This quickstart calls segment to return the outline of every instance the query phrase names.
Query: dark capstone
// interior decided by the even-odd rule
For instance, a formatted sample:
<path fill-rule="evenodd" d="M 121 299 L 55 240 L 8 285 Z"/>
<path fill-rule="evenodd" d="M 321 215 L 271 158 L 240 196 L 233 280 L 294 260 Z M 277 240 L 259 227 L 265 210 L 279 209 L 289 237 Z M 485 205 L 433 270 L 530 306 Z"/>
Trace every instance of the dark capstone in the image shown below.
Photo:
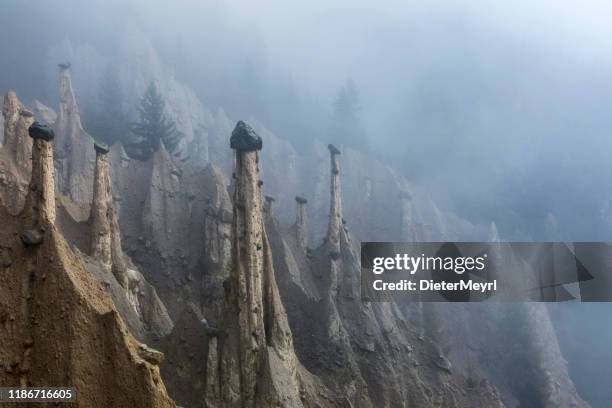
<path fill-rule="evenodd" d="M 339 155 L 341 154 L 340 150 L 333 145 L 334 144 L 329 144 L 328 147 L 329 152 L 333 155 Z"/>
<path fill-rule="evenodd" d="M 411 200 L 412 200 L 412 196 L 409 192 L 405 191 L 403 191 L 399 193 L 398 196 L 400 199 Z"/>
<path fill-rule="evenodd" d="M 61 70 L 65 70 L 70 68 L 71 67 L 71 63 L 69 62 L 65 62 L 63 63 L 59 63 L 58 66 L 60 69 Z"/>
<path fill-rule="evenodd" d="M 106 154 L 110 151 L 109 146 L 102 142 L 96 141 L 94 143 L 94 148 L 96 152 L 97 153 L 102 154 Z"/>
<path fill-rule="evenodd" d="M 306 204 L 308 202 L 306 198 L 300 196 L 296 196 L 295 199 L 297 203 L 302 204 Z"/>
<path fill-rule="evenodd" d="M 249 125 L 242 121 L 238 121 L 232 133 L 230 140 L 230 148 L 240 151 L 257 151 L 262 149 L 262 139 Z"/>
<path fill-rule="evenodd" d="M 19 113 L 24 117 L 32 117 L 35 115 L 32 112 L 26 109 L 24 109 Z"/>
<path fill-rule="evenodd" d="M 267 195 L 265 197 L 266 202 L 275 202 L 275 198 Z"/>
<path fill-rule="evenodd" d="M 214 337 L 218 337 L 220 334 L 221 333 L 219 329 L 214 327 L 210 326 L 207 325 L 205 328 L 205 332 L 208 337 L 210 338 Z"/>
<path fill-rule="evenodd" d="M 34 139 L 41 139 L 46 141 L 50 141 L 54 139 L 54 131 L 48 126 L 35 121 L 29 128 L 28 132 L 30 136 Z"/>
<path fill-rule="evenodd" d="M 42 243 L 43 239 L 43 235 L 37 230 L 27 230 L 22 233 L 20 237 L 22 242 L 25 246 L 34 246 L 39 245 Z"/>
<path fill-rule="evenodd" d="M 341 253 L 339 251 L 333 250 L 329 253 L 331 259 L 335 261 L 336 260 L 340 259 L 341 255 Z"/>

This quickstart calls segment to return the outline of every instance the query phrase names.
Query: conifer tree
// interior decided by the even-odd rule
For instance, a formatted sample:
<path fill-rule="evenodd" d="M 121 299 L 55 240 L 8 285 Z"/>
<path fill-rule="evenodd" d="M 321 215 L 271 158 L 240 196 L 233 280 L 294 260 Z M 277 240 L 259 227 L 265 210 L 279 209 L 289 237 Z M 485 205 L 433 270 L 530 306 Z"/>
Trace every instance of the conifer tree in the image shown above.
<path fill-rule="evenodd" d="M 342 145 L 346 145 L 363 149 L 366 139 L 361 122 L 361 109 L 359 93 L 356 85 L 353 80 L 348 79 L 345 84 L 341 87 L 333 104 L 332 109 L 332 116 L 330 128 L 330 139 L 336 143 Z"/>
<path fill-rule="evenodd" d="M 139 121 L 131 125 L 131 130 L 135 137 L 130 146 L 131 153 L 142 159 L 148 159 L 153 153 L 159 149 L 161 142 L 169 152 L 175 152 L 181 137 L 176 128 L 174 121 L 168 117 L 165 111 L 166 103 L 155 82 L 151 82 L 140 101 L 140 105 L 138 109 L 139 117 Z"/>

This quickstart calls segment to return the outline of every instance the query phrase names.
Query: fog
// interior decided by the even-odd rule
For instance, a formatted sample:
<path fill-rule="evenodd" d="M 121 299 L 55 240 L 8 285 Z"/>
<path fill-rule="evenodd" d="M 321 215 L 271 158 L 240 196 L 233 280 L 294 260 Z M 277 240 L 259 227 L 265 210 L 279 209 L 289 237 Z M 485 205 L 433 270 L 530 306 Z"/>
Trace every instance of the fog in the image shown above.
<path fill-rule="evenodd" d="M 333 141 L 329 124 L 333 103 L 340 87 L 352 78 L 359 93 L 359 127 L 366 137 L 356 139 L 353 147 L 373 153 L 397 167 L 411 180 L 427 188 L 441 206 L 476 222 L 496 221 L 503 238 L 516 240 L 547 239 L 587 240 L 612 238 L 612 210 L 609 177 L 612 173 L 607 153 L 612 147 L 608 133 L 612 120 L 612 27 L 612 4 L 604 1 L 540 1 L 496 2 L 474 1 L 382 2 L 373 6 L 370 2 L 338 1 L 287 2 L 279 1 L 74 1 L 4 2 L 0 23 L 3 33 L 0 89 L 15 88 L 27 98 L 40 98 L 47 87 L 40 62 L 48 47 L 67 39 L 76 45 L 91 44 L 101 55 L 112 56 L 122 40 L 121 34 L 128 25 L 143 30 L 177 78 L 190 86 L 209 107 L 221 106 L 234 117 L 256 116 L 272 130 L 301 147 L 312 138 Z"/>
<path fill-rule="evenodd" d="M 37 1 L 3 0 L 0 10 L 0 91 L 14 88 L 27 103 L 36 98 L 52 104 L 54 97 L 46 74 L 47 50 L 67 39 L 75 46 L 87 44 L 106 57 L 113 58 L 121 44 L 126 28 L 135 27 L 146 35 L 177 79 L 193 88 L 199 98 L 212 110 L 222 106 L 231 117 L 254 117 L 302 150 L 311 139 L 337 142 L 331 122 L 339 90 L 352 80 L 357 97 L 352 137 L 339 142 L 364 151 L 394 166 L 414 183 L 428 190 L 440 206 L 476 223 L 496 222 L 503 240 L 612 240 L 612 64 L 612 2 L 601 0 L 519 0 L 505 3 L 480 0 L 389 1 L 379 2 L 325 0 L 304 2 L 264 1 L 41 0 Z M 568 358 L 578 365 L 581 357 L 572 353 Z M 571 352 L 581 349 L 570 341 Z M 572 333 L 566 325 L 560 331 Z"/>

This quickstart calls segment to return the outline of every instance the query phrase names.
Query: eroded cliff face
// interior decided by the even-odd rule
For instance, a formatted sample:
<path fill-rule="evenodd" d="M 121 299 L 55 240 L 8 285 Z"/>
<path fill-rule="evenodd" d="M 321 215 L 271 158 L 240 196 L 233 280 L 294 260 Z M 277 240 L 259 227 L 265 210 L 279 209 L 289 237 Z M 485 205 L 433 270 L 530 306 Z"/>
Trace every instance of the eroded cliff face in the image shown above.
<path fill-rule="evenodd" d="M 304 152 L 299 152 L 258 123 L 255 127 L 266 141 L 266 149 L 260 152 L 264 191 L 275 198 L 274 214 L 264 217 L 279 287 L 294 337 L 298 357 L 336 393 L 335 398 L 361 407 L 405 399 L 407 405 L 448 404 L 456 406 L 495 406 L 498 402 L 493 387 L 485 382 L 474 388 L 465 385 L 469 363 L 462 355 L 468 355 L 482 371 L 482 376 L 495 384 L 508 406 L 515 406 L 523 385 L 512 385 L 502 376 L 514 357 L 503 353 L 510 336 L 493 341 L 497 323 L 504 321 L 505 312 L 483 305 L 484 312 L 452 305 L 447 308 L 428 308 L 425 312 L 417 304 L 400 310 L 395 305 L 359 304 L 357 240 L 443 240 L 484 240 L 490 235 L 488 226 L 477 226 L 438 209 L 428 196 L 384 164 L 352 149 L 341 148 L 342 171 L 337 176 L 336 185 L 342 183 L 344 206 L 333 205 L 334 190 L 329 181 L 334 164 L 325 145 L 316 141 Z M 130 161 L 119 144 L 112 147 L 109 157 L 114 192 L 126 249 L 157 288 L 173 317 L 181 317 L 190 304 L 215 328 L 222 322 L 223 281 L 232 273 L 231 245 L 232 210 L 223 173 L 230 175 L 233 161 L 226 139 L 231 129 L 229 120 L 221 108 L 212 116 L 186 88 L 167 76 L 152 51 L 133 53 L 138 44 L 126 42 L 126 65 L 120 69 L 123 83 L 136 89 L 129 94 L 135 99 L 151 78 L 161 77 L 162 87 L 180 115 L 179 124 L 188 134 L 175 157 L 162 150 L 149 162 Z M 339 237 L 309 251 L 302 236 L 282 226 L 294 220 L 295 194 L 307 196 L 310 201 L 298 219 L 308 219 L 308 240 L 314 246 L 330 233 L 330 208 L 338 208 L 331 235 Z M 566 369 L 551 360 L 563 361 L 560 352 L 538 360 L 541 374 L 551 367 L 551 378 L 542 389 L 552 387 L 551 396 L 575 395 Z M 449 351 L 425 329 L 423 313 L 434 313 L 453 336 L 454 349 Z M 222 394 L 215 372 L 207 369 L 206 402 L 213 406 Z M 211 334 L 208 338 L 207 366 L 218 365 L 223 337 Z M 490 369 L 486 363 L 490 355 L 504 356 L 508 365 Z M 546 309 L 534 314 L 528 326 L 547 325 Z M 556 344 L 555 331 L 546 329 L 544 338 L 532 340 L 542 344 Z M 190 319 L 180 319 L 182 327 L 175 328 L 176 335 L 191 325 Z M 550 398 L 562 404 L 572 399 Z M 482 319 L 496 324 L 478 326 Z M 466 327 L 474 329 L 462 337 Z M 208 159 L 219 167 L 209 167 Z"/>
<path fill-rule="evenodd" d="M 308 369 L 319 377 L 348 405 L 363 407 L 373 406 L 407 407 L 452 406 L 461 407 L 484 406 L 504 406 L 494 387 L 485 381 L 468 388 L 465 375 L 450 370 L 441 359 L 437 345 L 429 339 L 422 337 L 418 327 L 411 326 L 404 314 L 394 303 L 369 303 L 361 301 L 360 292 L 358 252 L 347 226 L 342 223 L 340 200 L 340 167 L 338 150 L 330 148 L 330 206 L 327 238 L 319 248 L 301 255 L 302 251 L 293 239 L 292 229 L 284 230 L 273 218 L 265 221 L 274 247 L 274 264 L 278 273 L 281 291 L 295 337 L 296 351 Z M 308 278 L 300 277 L 307 270 Z"/>
<path fill-rule="evenodd" d="M 81 261 L 70 248 L 54 224 L 56 216 L 53 170 L 52 130 L 35 123 L 30 129 L 30 134 L 34 139 L 32 158 L 32 176 L 25 205 L 19 216 L 14 216 L 0 205 L 0 219 L 3 225 L 0 235 L 2 258 L 0 278 L 0 325 L 0 358 L 3 368 L 0 372 L 0 381 L 7 386 L 75 386 L 78 390 L 77 406 L 152 407 L 175 407 L 167 395 L 159 374 L 159 368 L 150 357 L 149 349 L 137 342 L 128 332 L 105 290 L 84 267 Z"/>

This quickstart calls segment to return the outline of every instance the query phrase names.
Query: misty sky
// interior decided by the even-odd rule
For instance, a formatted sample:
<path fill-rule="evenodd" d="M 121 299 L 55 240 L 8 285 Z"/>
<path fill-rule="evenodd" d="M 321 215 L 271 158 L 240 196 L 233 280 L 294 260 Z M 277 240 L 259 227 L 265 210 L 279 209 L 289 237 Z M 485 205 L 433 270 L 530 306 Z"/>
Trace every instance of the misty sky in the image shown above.
<path fill-rule="evenodd" d="M 67 39 L 75 46 L 89 45 L 102 56 L 113 59 L 128 27 L 135 27 L 148 37 L 164 63 L 180 81 L 190 86 L 212 112 L 220 106 L 234 119 L 258 118 L 271 130 L 302 148 L 311 137 L 327 142 L 331 107 L 341 85 L 351 77 L 361 93 L 361 120 L 368 143 L 360 148 L 391 164 L 412 182 L 428 190 L 439 206 L 477 223 L 496 221 L 502 240 L 612 240 L 612 23 L 612 3 L 608 0 L 449 0 L 395 1 L 317 0 L 303 1 L 133 0 L 2 0 L 0 11 L 0 93 L 12 88 L 26 104 L 36 98 L 54 105 L 55 87 L 46 74 L 47 51 Z M 576 322 L 561 327 L 566 354 L 581 390 L 605 391 L 609 336 L 598 325 L 610 315 L 608 308 L 577 315 Z M 584 358 L 584 344 L 591 341 L 593 351 Z M 604 374 L 594 379 L 592 366 Z M 609 396 L 600 392 L 600 401 L 609 401 Z M 582 339 L 572 334 L 596 335 Z M 82 109 L 89 101 L 79 100 Z"/>
<path fill-rule="evenodd" d="M 0 17 L 2 37 L 16 40 L 1 42 L 4 57 L 0 63 L 0 89 L 15 88 L 27 98 L 37 98 L 43 87 L 39 55 L 66 38 L 76 45 L 91 44 L 101 55 L 113 56 L 126 26 L 136 27 L 146 34 L 176 78 L 192 87 L 210 109 L 222 106 L 233 118 L 257 116 L 272 130 L 297 144 L 311 137 L 325 141 L 332 103 L 342 83 L 352 77 L 361 95 L 361 121 L 369 142 L 362 147 L 401 170 L 410 180 L 427 188 L 440 205 L 476 222 L 496 221 L 503 239 L 612 239 L 612 167 L 610 163 L 612 114 L 612 3 L 604 1 L 395 1 L 373 2 L 343 0 L 298 2 L 276 1 L 228 1 L 72 0 L 27 2 L 8 0 Z"/>

